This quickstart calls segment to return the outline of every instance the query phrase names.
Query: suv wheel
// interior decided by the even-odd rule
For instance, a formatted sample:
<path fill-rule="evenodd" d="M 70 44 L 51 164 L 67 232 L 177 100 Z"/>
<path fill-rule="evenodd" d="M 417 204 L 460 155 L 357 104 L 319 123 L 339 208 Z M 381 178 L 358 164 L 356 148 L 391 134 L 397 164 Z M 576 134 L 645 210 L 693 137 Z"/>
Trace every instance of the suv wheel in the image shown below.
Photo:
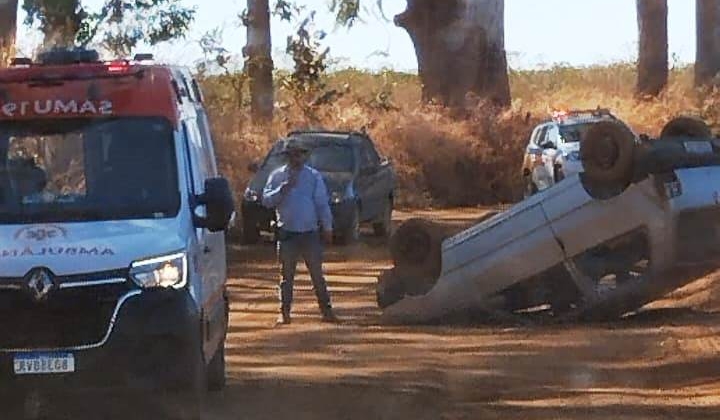
<path fill-rule="evenodd" d="M 335 243 L 339 245 L 349 245 L 354 243 L 358 241 L 360 236 L 360 211 L 358 206 L 355 206 L 351 215 L 351 221 L 348 227 L 338 234 L 335 239 Z"/>
<path fill-rule="evenodd" d="M 391 234 L 392 228 L 392 222 L 393 200 L 389 199 L 383 211 L 381 218 L 376 222 L 373 225 L 374 232 L 377 237 L 389 238 Z"/>
<path fill-rule="evenodd" d="M 243 219 L 243 224 L 242 235 L 243 243 L 249 245 L 258 243 L 260 236 L 260 230 L 256 224 L 251 220 L 247 219 Z"/>

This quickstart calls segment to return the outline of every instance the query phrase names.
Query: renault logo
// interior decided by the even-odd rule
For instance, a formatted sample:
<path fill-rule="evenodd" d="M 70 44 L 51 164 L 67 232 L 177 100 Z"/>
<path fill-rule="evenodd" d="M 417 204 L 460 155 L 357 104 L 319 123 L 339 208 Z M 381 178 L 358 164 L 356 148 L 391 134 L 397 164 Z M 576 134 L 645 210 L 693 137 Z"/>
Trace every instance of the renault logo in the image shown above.
<path fill-rule="evenodd" d="M 53 289 L 55 285 L 52 279 L 51 273 L 45 269 L 36 269 L 28 274 L 26 286 L 31 298 L 37 302 L 42 302 L 46 300 Z"/>

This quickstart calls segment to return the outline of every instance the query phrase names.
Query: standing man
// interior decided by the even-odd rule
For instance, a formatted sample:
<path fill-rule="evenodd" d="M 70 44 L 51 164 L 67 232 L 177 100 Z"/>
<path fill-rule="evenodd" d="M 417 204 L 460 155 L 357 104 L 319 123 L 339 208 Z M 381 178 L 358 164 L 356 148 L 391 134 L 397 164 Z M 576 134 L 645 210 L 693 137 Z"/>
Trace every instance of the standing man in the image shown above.
<path fill-rule="evenodd" d="M 295 272 L 298 258 L 302 256 L 310 273 L 314 289 L 322 315 L 323 322 L 338 322 L 333 312 L 322 267 L 323 259 L 323 242 L 328 243 L 332 242 L 332 226 L 333 220 L 326 186 L 320 173 L 305 164 L 310 150 L 296 139 L 290 138 L 284 144 L 283 153 L 287 160 L 287 164 L 273 172 L 270 176 L 263 192 L 263 206 L 276 209 L 278 225 L 278 254 L 282 269 L 282 279 L 280 285 L 281 312 L 278 319 L 278 324 L 290 324 Z"/>

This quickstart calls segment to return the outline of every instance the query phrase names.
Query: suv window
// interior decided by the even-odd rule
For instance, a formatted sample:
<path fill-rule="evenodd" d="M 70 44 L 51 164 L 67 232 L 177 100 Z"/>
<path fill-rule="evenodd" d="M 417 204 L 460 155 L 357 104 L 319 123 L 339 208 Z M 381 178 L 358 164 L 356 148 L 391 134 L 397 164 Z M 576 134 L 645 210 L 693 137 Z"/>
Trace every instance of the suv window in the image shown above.
<path fill-rule="evenodd" d="M 533 140 L 533 144 L 537 146 L 539 146 L 544 143 L 548 130 L 551 127 L 547 125 L 541 128 L 537 134 L 537 135 Z"/>
<path fill-rule="evenodd" d="M 378 166 L 380 163 L 380 158 L 371 141 L 364 137 L 360 137 L 360 160 L 361 168 L 370 168 Z"/>

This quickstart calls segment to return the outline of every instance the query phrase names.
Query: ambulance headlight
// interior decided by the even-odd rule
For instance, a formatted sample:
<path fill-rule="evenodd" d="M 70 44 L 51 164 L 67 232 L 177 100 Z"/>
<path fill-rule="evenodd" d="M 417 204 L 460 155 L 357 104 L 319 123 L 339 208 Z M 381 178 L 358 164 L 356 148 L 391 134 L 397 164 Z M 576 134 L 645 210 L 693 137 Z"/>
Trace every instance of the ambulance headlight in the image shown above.
<path fill-rule="evenodd" d="M 132 264 L 130 270 L 130 277 L 138 286 L 144 289 L 182 289 L 187 283 L 187 257 L 185 253 L 177 253 L 175 254 L 143 260 L 137 261 Z"/>

